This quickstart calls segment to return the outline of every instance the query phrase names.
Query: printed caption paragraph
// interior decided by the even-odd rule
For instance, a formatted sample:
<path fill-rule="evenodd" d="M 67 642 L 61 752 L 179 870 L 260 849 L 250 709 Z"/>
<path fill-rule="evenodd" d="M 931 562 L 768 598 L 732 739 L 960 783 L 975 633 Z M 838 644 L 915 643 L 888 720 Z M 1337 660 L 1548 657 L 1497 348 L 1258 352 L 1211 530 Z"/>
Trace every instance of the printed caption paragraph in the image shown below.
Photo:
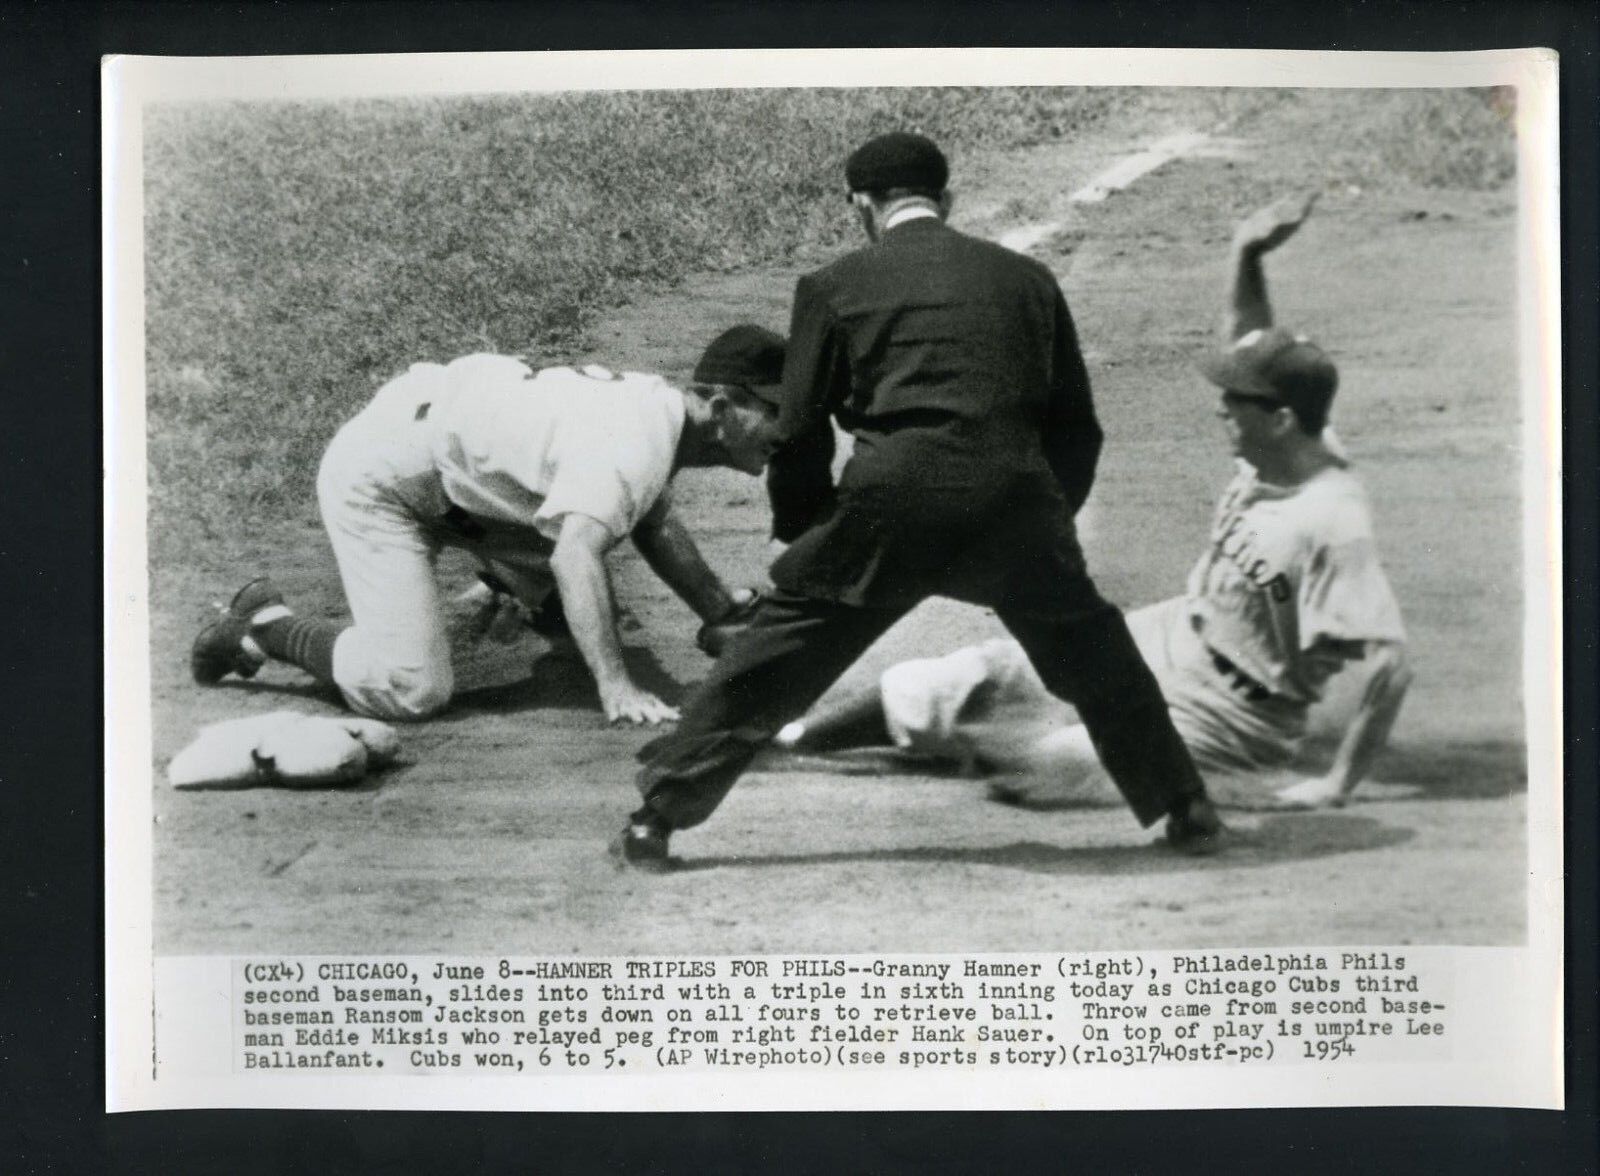
<path fill-rule="evenodd" d="M 233 1070 L 258 1074 L 507 1074 L 845 1068 L 1075 1068 L 1194 1065 L 1249 1066 L 1362 1061 L 1441 1061 L 1451 1057 L 1452 967 L 1445 956 L 1415 962 L 1393 949 L 922 957 L 795 957 L 590 960 L 399 958 L 241 959 L 232 964 Z"/>

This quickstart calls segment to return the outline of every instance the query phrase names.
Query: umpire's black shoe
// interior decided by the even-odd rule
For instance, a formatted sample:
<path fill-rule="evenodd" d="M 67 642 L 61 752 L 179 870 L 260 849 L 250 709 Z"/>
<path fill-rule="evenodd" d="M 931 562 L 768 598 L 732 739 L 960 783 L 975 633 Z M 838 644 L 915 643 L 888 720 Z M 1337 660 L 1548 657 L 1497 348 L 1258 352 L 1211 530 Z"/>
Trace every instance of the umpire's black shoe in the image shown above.
<path fill-rule="evenodd" d="M 607 851 L 620 869 L 631 869 L 651 873 L 667 873 L 675 867 L 669 855 L 670 829 L 656 821 L 633 818 L 610 844 Z"/>
<path fill-rule="evenodd" d="M 1226 845 L 1227 830 L 1211 800 L 1202 793 L 1179 801 L 1168 817 L 1165 830 L 1168 843 L 1178 852 L 1198 856 L 1216 853 Z"/>

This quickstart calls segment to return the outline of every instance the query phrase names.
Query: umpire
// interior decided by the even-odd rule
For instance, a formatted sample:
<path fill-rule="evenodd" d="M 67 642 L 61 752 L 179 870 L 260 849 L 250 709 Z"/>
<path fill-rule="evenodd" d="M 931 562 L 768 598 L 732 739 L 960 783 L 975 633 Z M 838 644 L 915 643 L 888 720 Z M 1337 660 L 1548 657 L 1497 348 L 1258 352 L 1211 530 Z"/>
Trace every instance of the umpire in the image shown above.
<path fill-rule="evenodd" d="M 1087 572 L 1072 520 L 1091 489 L 1102 437 L 1069 310 L 1053 276 L 1043 264 L 948 228 L 948 167 L 936 144 L 919 135 L 895 132 L 867 141 L 846 162 L 849 197 L 871 242 L 797 283 L 778 428 L 784 443 L 767 472 L 776 538 L 791 544 L 770 570 L 775 589 L 686 702 L 680 728 L 646 747 L 638 782 L 645 801 L 613 846 L 614 856 L 635 868 L 667 869 L 669 834 L 707 820 L 755 755 L 785 723 L 799 716 L 886 630 L 925 597 L 938 594 L 992 608 L 1022 646 L 1049 690 L 1076 706 L 1108 771 L 1142 825 L 1166 816 L 1168 841 L 1189 853 L 1215 849 L 1222 826 L 1119 611 L 1099 595 Z M 830 415 L 855 437 L 854 451 L 835 488 L 830 471 L 834 447 Z"/>

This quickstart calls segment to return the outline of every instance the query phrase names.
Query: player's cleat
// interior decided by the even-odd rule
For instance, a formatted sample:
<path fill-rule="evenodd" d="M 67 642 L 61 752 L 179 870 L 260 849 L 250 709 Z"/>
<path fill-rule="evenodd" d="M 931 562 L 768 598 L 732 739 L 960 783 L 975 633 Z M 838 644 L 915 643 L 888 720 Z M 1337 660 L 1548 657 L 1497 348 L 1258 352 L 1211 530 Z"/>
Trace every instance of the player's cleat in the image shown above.
<path fill-rule="evenodd" d="M 1187 799 L 1171 812 L 1166 823 L 1166 839 L 1176 851 L 1195 856 L 1212 854 L 1222 849 L 1226 842 L 1227 830 L 1211 800 L 1202 794 Z"/>
<path fill-rule="evenodd" d="M 269 609 L 284 609 L 284 598 L 269 577 L 263 576 L 251 581 L 238 591 L 227 606 L 217 606 L 220 615 L 201 630 L 191 649 L 190 667 L 194 680 L 201 685 L 213 685 L 231 672 L 245 679 L 253 677 L 265 662 L 265 655 L 244 645 L 244 638 L 249 635 L 254 618 Z"/>
<path fill-rule="evenodd" d="M 245 679 L 253 677 L 265 662 L 266 658 L 244 647 L 243 641 L 250 631 L 250 621 L 236 618 L 223 609 L 220 616 L 202 629 L 191 648 L 190 667 L 195 682 L 202 685 L 213 685 L 231 672 Z"/>
<path fill-rule="evenodd" d="M 655 822 L 631 820 L 608 846 L 609 853 L 620 869 L 631 869 L 652 873 L 666 873 L 674 868 L 668 847 L 670 829 Z"/>
<path fill-rule="evenodd" d="M 228 612 L 239 619 L 254 622 L 257 617 L 268 609 L 281 609 L 286 607 L 284 597 L 270 577 L 263 575 L 251 580 L 238 591 L 230 602 Z"/>

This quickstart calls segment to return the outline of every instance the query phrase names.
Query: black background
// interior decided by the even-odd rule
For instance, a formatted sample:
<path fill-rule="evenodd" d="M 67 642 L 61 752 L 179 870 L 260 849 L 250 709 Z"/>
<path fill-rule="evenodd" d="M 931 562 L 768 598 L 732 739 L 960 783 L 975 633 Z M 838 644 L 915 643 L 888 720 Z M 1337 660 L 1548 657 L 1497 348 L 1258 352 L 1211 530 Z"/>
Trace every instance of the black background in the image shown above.
<path fill-rule="evenodd" d="M 1596 542 L 1596 233 L 1597 17 L 1589 2 L 1529 2 L 1159 3 L 1076 0 L 1047 3 L 859 0 L 855 3 L 393 3 L 11 3 L 0 6 L 0 324 L 0 693 L 0 1090 L 0 1172 L 320 1172 L 698 1170 L 707 1172 L 1027 1170 L 1138 1171 L 1598 1171 L 1596 1151 Z M 1568 1112 L 1424 1110 L 1018 1114 L 584 1116 L 226 1112 L 103 1113 L 102 606 L 100 443 L 99 56 L 109 53 L 193 55 L 405 51 L 958 45 L 1441 50 L 1551 46 L 1561 53 L 1567 616 Z"/>

